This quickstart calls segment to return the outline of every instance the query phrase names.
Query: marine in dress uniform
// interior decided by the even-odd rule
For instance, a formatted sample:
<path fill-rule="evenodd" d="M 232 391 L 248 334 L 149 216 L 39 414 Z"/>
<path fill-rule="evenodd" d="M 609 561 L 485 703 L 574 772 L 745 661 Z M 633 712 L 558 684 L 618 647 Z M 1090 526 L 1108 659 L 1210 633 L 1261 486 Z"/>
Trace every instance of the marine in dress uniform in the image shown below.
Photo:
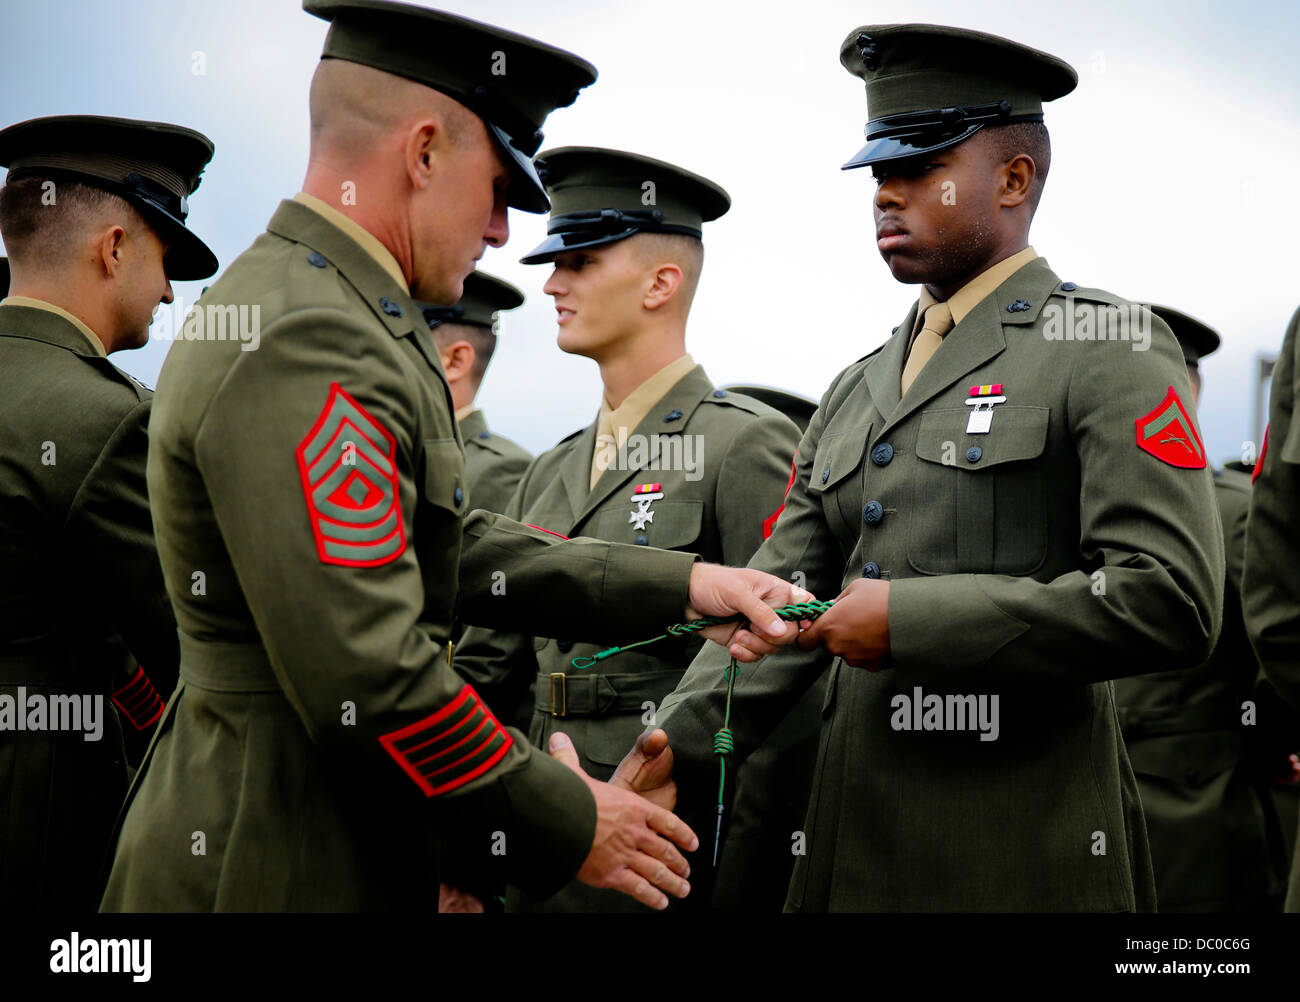
<path fill-rule="evenodd" d="M 1250 490 L 1249 476 L 1236 470 L 1213 468 L 1215 498 L 1221 518 L 1226 561 L 1223 627 L 1210 659 L 1195 668 L 1115 679 L 1115 697 L 1124 739 L 1139 784 L 1155 875 L 1158 907 L 1160 911 L 1216 911 L 1275 910 L 1280 904 L 1285 871 L 1281 858 L 1281 833 L 1269 789 L 1272 778 L 1259 769 L 1255 735 L 1272 722 L 1259 719 L 1274 707 L 1256 693 L 1259 668 L 1242 623 L 1240 588 Z M 1154 305 L 1150 309 L 1170 326 L 1182 349 L 1196 403 L 1200 394 L 1199 361 L 1220 348 L 1220 335 L 1204 323 L 1172 308 Z"/>
<path fill-rule="evenodd" d="M 0 899 L 12 914 L 33 909 L 94 911 L 102 891 L 103 857 L 127 782 L 177 681 L 177 638 L 154 539 L 145 481 L 151 392 L 110 362 L 107 354 L 143 344 L 158 301 L 171 302 L 170 280 L 204 278 L 216 269 L 215 257 L 184 225 L 187 202 L 214 150 L 206 136 L 176 125 L 90 116 L 61 116 L 27 121 L 0 131 L 0 164 L 10 169 L 0 199 L 0 226 L 12 258 L 15 294 L 0 301 L 0 693 Z M 52 731 L 54 706 L 80 708 Z M 97 704 L 99 737 L 87 737 Z M 6 262 L 1 285 L 8 291 L 10 274 Z"/>
<path fill-rule="evenodd" d="M 489 429 L 484 413 L 473 404 L 497 345 L 499 313 L 517 308 L 525 301 L 522 292 L 506 281 L 477 271 L 467 277 L 461 301 L 449 308 L 426 303 L 421 309 L 431 328 L 455 404 L 455 415 L 465 447 L 465 467 L 472 506 L 503 514 L 518 482 L 532 460 L 532 455 L 512 440 Z"/>
<path fill-rule="evenodd" d="M 685 323 L 698 272 L 688 250 L 673 251 L 650 242 L 662 234 L 693 243 L 701 241 L 704 224 L 726 213 L 731 200 L 717 184 L 683 169 L 645 156 L 605 149 L 572 147 L 542 153 L 537 162 L 553 206 L 546 241 L 523 258 L 524 263 L 556 265 L 546 288 L 564 317 L 559 333 L 564 350 L 594 358 L 605 373 L 635 374 L 618 389 L 605 382 L 603 402 L 593 423 L 536 458 L 510 503 L 507 515 L 554 533 L 700 553 L 711 561 L 743 566 L 758 547 L 783 496 L 798 435 L 795 427 L 781 412 L 749 397 L 719 389 L 685 351 Z M 675 639 L 621 656 L 604 668 L 575 669 L 572 662 L 602 649 L 571 635 L 509 633 L 467 630 L 455 660 L 457 670 L 478 688 L 500 694 L 501 705 L 516 705 L 532 689 L 530 740 L 542 748 L 556 729 L 570 735 L 587 772 L 607 779 L 702 644 L 698 637 Z M 524 896 L 517 904 L 523 910 L 583 911 L 636 909 L 639 904 L 574 882 L 544 903 Z M 646 298 L 656 296 L 664 259 L 681 279 L 673 298 L 646 308 Z M 690 904 L 707 903 L 698 892 Z"/>
<path fill-rule="evenodd" d="M 1300 309 L 1290 321 L 1273 374 L 1269 411 L 1269 423 L 1260 460 L 1256 467 L 1247 530 L 1242 596 L 1246 630 L 1268 680 L 1293 708 L 1300 710 L 1300 422 L 1295 420 L 1295 403 L 1300 383 Z M 1293 851 L 1284 911 L 1300 912 L 1300 849 Z"/>
<path fill-rule="evenodd" d="M 545 117 L 595 79 L 592 66 L 565 51 L 477 22 L 404 4 L 308 0 L 305 10 L 332 21 L 312 89 L 313 151 L 305 191 L 279 205 L 266 231 L 209 289 L 201 303 L 258 307 L 262 334 L 256 351 L 229 340 L 176 342 L 160 376 L 148 475 L 162 564 L 179 623 L 181 683 L 128 796 L 103 907 L 107 910 L 434 911 L 439 899 L 439 850 L 447 839 L 477 846 L 519 884 L 544 895 L 582 872 L 653 900 L 685 892 L 684 861 L 662 834 L 691 849 L 691 832 L 630 792 L 588 781 L 563 762 L 536 752 L 451 671 L 447 644 L 457 604 L 466 621 L 537 631 L 549 625 L 621 636 L 692 614 L 693 581 L 719 576 L 728 595 L 742 578 L 700 565 L 693 555 L 591 542 L 571 543 L 469 507 L 464 461 L 449 390 L 416 300 L 453 303 L 484 245 L 505 241 L 505 204 L 537 211 L 547 204 L 530 163 Z M 334 164 L 342 164 L 382 230 L 403 221 L 422 235 L 413 246 L 388 245 L 341 209 Z M 384 114 L 380 136 L 402 136 L 403 158 L 346 159 Z M 603 841 L 624 863 L 587 862 L 595 838 L 644 842 L 646 858 Z M 727 603 L 757 613 L 752 597 L 778 604 L 779 581 Z M 504 597 L 489 593 L 498 572 L 510 584 Z M 196 571 L 206 574 L 203 595 L 190 586 Z M 633 820 L 610 827 L 609 810 Z"/>
<path fill-rule="evenodd" d="M 1048 164 L 1041 103 L 1072 91 L 1078 77 L 1051 55 L 984 33 L 925 24 L 857 28 L 842 44 L 841 63 L 867 83 L 867 145 L 846 167 L 874 166 L 878 246 L 896 279 L 925 283 L 919 301 L 883 345 L 834 379 L 799 445 L 795 481 L 773 533 L 750 563 L 780 576 L 804 569 L 811 592 L 840 597 L 791 647 L 739 673 L 730 717 L 738 761 L 755 748 L 803 687 L 830 668 L 808 816 L 786 906 L 793 911 L 1121 911 L 1155 906 L 1147 842 L 1135 780 L 1119 732 L 1109 679 L 1203 662 L 1219 630 L 1223 554 L 1210 477 L 1191 410 L 1183 356 L 1164 322 L 1138 311 L 1150 334 L 1148 351 L 1134 351 L 1132 341 L 1065 338 L 1065 315 L 1103 315 L 1132 305 L 1106 292 L 1062 281 L 1027 243 L 1035 180 Z M 669 735 L 680 794 L 718 782 L 712 737 L 722 723 L 726 659 L 704 650 L 660 709 L 659 723 Z"/>

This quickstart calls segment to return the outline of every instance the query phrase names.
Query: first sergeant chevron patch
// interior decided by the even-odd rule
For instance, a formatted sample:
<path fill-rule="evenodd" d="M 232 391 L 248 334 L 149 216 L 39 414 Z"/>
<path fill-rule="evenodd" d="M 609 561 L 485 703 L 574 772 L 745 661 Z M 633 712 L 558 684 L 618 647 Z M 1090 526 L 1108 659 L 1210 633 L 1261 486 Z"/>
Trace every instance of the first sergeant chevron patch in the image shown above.
<path fill-rule="evenodd" d="M 1148 414 L 1136 420 L 1137 443 L 1140 448 L 1166 463 L 1176 467 L 1191 469 L 1202 469 L 1206 467 L 1205 451 L 1194 424 L 1182 404 L 1174 388 L 1170 386 L 1164 400 Z"/>
<path fill-rule="evenodd" d="M 489 770 L 506 755 L 513 742 L 510 735 L 481 701 L 472 687 L 466 684 L 451 702 L 430 716 L 379 738 L 381 744 L 428 798 L 454 790 Z"/>
<path fill-rule="evenodd" d="M 396 559 L 405 549 L 394 436 L 336 383 L 332 383 L 326 403 L 316 423 L 296 449 L 300 478 L 321 562 L 354 567 L 378 566 Z"/>

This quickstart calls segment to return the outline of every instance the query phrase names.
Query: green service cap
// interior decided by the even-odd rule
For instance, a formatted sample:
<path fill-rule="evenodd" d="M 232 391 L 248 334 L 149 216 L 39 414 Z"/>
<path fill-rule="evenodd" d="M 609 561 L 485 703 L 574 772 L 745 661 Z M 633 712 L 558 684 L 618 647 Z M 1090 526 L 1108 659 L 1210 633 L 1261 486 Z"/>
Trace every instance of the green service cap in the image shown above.
<path fill-rule="evenodd" d="M 304 11 L 331 22 L 321 57 L 355 62 L 421 83 L 448 95 L 478 114 L 512 167 L 512 181 L 506 194 L 509 206 L 540 214 L 550 207 L 531 161 L 543 141 L 542 126 L 552 110 L 573 104 L 581 89 L 594 82 L 598 73 L 590 63 L 566 51 L 502 29 L 453 14 L 386 0 L 303 0 Z"/>
<path fill-rule="evenodd" d="M 864 25 L 849 33 L 841 47 L 840 62 L 849 72 L 865 80 L 869 118 L 865 132 L 867 143 L 842 169 L 849 169 L 940 150 L 964 141 L 982 127 L 1043 120 L 1042 103 L 1070 93 L 1079 81 L 1073 68 L 1057 57 L 997 36 L 967 29 L 925 24 Z"/>
<path fill-rule="evenodd" d="M 1178 310 L 1155 304 L 1147 304 L 1149 309 L 1169 326 L 1176 337 L 1183 351 L 1186 364 L 1194 367 L 1198 365 L 1199 360 L 1215 352 L 1221 345 L 1220 335 L 1206 324 Z"/>
<path fill-rule="evenodd" d="M 678 233 L 701 238 L 703 223 L 720 217 L 730 209 L 730 196 L 714 182 L 669 163 L 617 150 L 587 147 L 564 147 L 542 153 L 535 163 L 553 203 L 546 240 L 520 260 L 526 264 L 548 263 L 560 252 L 612 243 L 640 232 Z"/>
<path fill-rule="evenodd" d="M 512 310 L 524 303 L 524 294 L 515 286 L 495 276 L 476 271 L 470 274 L 465 280 L 461 299 L 454 306 L 440 306 L 432 304 L 421 304 L 423 315 L 431 329 L 445 323 L 457 323 L 486 328 L 496 332 L 498 312 Z"/>
<path fill-rule="evenodd" d="M 6 257 L 0 256 L 0 299 L 7 295 L 10 282 L 10 271 L 8 261 Z"/>
<path fill-rule="evenodd" d="M 725 391 L 736 393 L 753 398 L 781 412 L 797 425 L 801 433 L 806 430 L 818 406 L 816 401 L 788 391 L 760 385 L 735 384 L 722 387 Z"/>
<path fill-rule="evenodd" d="M 211 250 L 185 225 L 190 198 L 215 150 L 210 139 L 195 130 L 165 123 L 83 115 L 35 118 L 0 130 L 0 166 L 8 167 L 8 181 L 29 177 L 48 178 L 56 183 L 61 178 L 78 181 L 118 195 L 140 210 L 170 247 L 163 263 L 169 280 L 203 279 L 217 272 L 218 262 Z"/>

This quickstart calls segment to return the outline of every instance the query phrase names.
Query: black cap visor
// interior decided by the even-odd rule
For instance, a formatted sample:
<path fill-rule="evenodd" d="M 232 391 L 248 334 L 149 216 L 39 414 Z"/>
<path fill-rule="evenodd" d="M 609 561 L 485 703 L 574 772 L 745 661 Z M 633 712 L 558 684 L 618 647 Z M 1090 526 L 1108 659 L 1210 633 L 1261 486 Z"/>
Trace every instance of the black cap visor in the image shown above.
<path fill-rule="evenodd" d="M 957 131 L 928 129 L 905 132 L 872 138 L 840 169 L 846 170 L 867 166 L 877 163 L 896 160 L 935 152 L 952 147 L 967 139 L 982 128 L 984 123 L 975 123 Z"/>
<path fill-rule="evenodd" d="M 602 246 L 617 242 L 642 231 L 637 226 L 616 231 L 574 231 L 550 234 L 544 241 L 519 260 L 524 264 L 541 264 L 550 263 L 556 255 L 569 251 Z"/>
<path fill-rule="evenodd" d="M 484 118 L 488 131 L 504 154 L 511 171 L 511 181 L 507 189 L 507 205 L 531 213 L 544 213 L 550 210 L 550 201 L 534 166 L 530 155 L 516 145 L 505 130 Z"/>

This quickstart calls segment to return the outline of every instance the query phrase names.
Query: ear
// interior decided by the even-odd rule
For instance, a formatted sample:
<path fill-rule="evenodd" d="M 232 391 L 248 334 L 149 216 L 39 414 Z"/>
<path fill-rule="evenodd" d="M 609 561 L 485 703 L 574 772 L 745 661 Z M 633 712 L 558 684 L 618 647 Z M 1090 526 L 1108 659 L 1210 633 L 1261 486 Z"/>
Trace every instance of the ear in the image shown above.
<path fill-rule="evenodd" d="M 114 224 L 102 230 L 95 240 L 94 247 L 96 257 L 105 277 L 116 278 L 124 264 L 126 254 L 125 250 L 126 230 L 119 224 Z"/>
<path fill-rule="evenodd" d="M 453 384 L 469 376 L 472 370 L 476 357 L 476 352 L 474 348 L 468 341 L 460 340 L 451 343 L 440 349 L 441 362 L 449 384 Z"/>
<path fill-rule="evenodd" d="M 1036 166 L 1032 158 L 1023 153 L 1017 155 L 1002 167 L 1002 191 L 999 201 L 999 208 L 1015 208 L 1027 202 L 1036 173 Z"/>
<path fill-rule="evenodd" d="M 661 308 L 673 299 L 683 282 L 683 272 L 678 265 L 671 263 L 664 263 L 657 266 L 651 276 L 651 282 L 643 300 L 644 309 L 655 310 Z"/>
<path fill-rule="evenodd" d="M 422 190 L 430 185 L 435 168 L 435 158 L 444 134 L 444 128 L 440 120 L 435 117 L 429 117 L 415 123 L 407 130 L 405 148 L 405 162 L 408 175 L 413 186 L 418 190 Z"/>

